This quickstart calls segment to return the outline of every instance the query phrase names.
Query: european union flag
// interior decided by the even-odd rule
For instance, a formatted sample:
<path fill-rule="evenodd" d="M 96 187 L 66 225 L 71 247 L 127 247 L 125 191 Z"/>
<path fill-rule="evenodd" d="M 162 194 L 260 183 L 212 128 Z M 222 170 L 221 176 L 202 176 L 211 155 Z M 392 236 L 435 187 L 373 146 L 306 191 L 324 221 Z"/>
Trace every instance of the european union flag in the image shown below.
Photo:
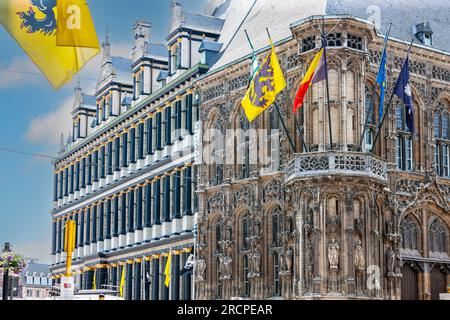
<path fill-rule="evenodd" d="M 387 46 L 388 34 L 386 34 L 385 38 L 385 42 L 383 51 L 379 70 L 376 82 L 380 87 L 380 95 L 379 116 L 379 122 L 382 119 L 384 110 L 385 91 L 386 85 L 387 63 Z"/>
<path fill-rule="evenodd" d="M 406 107 L 406 123 L 411 133 L 414 133 L 414 122 L 413 107 L 412 94 L 410 85 L 409 80 L 410 76 L 409 69 L 409 56 L 407 56 L 398 79 L 394 90 L 394 94 L 398 96 L 404 103 Z"/>

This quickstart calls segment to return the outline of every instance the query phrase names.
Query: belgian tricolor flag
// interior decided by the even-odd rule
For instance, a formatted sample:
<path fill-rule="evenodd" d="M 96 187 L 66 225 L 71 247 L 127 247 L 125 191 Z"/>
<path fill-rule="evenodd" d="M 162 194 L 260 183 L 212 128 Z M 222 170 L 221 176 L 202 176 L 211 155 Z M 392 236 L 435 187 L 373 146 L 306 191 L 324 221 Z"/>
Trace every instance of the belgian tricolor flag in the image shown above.
<path fill-rule="evenodd" d="M 316 55 L 309 68 L 304 78 L 300 84 L 299 88 L 294 101 L 293 110 L 294 114 L 303 104 L 304 98 L 310 86 L 315 83 L 319 82 L 326 79 L 325 49 L 323 46 Z"/>

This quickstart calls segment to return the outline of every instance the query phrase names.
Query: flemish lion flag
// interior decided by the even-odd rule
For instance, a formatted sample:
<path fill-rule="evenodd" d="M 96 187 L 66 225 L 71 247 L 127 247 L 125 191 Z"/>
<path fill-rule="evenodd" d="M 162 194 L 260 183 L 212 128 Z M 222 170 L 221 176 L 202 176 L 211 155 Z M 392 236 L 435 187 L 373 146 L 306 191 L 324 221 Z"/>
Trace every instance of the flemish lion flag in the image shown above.
<path fill-rule="evenodd" d="M 273 44 L 272 45 L 271 53 L 265 58 L 252 80 L 245 96 L 241 104 L 250 123 L 275 102 L 276 97 L 286 86 L 286 84 Z"/>
<path fill-rule="evenodd" d="M 70 81 L 77 72 L 92 58 L 100 52 L 100 48 L 85 48 L 77 47 L 57 46 L 56 39 L 57 22 L 59 22 L 57 15 L 56 0 L 0 0 L 0 22 L 5 28 L 24 50 L 35 64 L 37 65 L 55 89 L 58 89 Z M 80 26 L 83 27 L 83 19 Z M 76 24 L 76 20 L 71 22 Z"/>
<path fill-rule="evenodd" d="M 86 0 L 57 0 L 57 15 L 59 23 L 57 23 L 57 27 L 56 42 L 58 46 L 83 47 L 100 49 L 99 43 L 94 24 Z"/>

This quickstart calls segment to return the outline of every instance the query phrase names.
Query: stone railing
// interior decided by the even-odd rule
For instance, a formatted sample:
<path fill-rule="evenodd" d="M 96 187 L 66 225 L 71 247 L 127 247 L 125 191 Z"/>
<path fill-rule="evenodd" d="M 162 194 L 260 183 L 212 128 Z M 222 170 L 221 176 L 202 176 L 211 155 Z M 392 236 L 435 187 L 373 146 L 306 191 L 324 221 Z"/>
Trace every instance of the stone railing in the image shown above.
<path fill-rule="evenodd" d="M 384 160 L 371 154 L 358 152 L 325 151 L 323 152 L 314 152 L 294 155 L 294 159 L 286 166 L 285 173 L 285 182 L 287 183 L 297 179 L 327 175 L 358 176 L 376 179 L 385 183 L 387 182 L 387 165 Z"/>

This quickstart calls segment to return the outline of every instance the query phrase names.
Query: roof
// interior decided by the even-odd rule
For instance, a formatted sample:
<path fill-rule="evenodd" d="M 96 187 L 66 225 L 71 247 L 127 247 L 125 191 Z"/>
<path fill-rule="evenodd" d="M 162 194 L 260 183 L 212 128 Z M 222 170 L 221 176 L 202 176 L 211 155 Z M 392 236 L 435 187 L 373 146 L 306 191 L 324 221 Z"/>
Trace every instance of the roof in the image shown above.
<path fill-rule="evenodd" d="M 219 52 L 221 49 L 223 44 L 221 43 L 211 41 L 203 40 L 200 46 L 198 51 L 201 52 L 206 50 L 209 51 Z"/>
<path fill-rule="evenodd" d="M 413 27 L 428 21 L 433 32 L 433 43 L 432 47 L 438 49 L 445 51 L 450 52 L 450 45 L 448 33 L 450 29 L 450 15 L 448 14 L 450 9 L 450 0 L 441 0 L 437 1 L 431 0 L 360 0 L 356 1 L 352 0 L 327 0 L 326 14 L 349 14 L 367 20 L 374 14 L 370 9 L 379 10 L 379 14 L 381 19 L 381 33 L 386 34 L 390 22 L 393 22 L 390 35 L 401 40 L 409 41 L 413 38 L 418 41 L 413 32 Z"/>
<path fill-rule="evenodd" d="M 194 30 L 199 31 L 207 32 L 215 34 L 219 34 L 221 30 L 225 20 L 215 17 L 198 14 L 183 12 L 183 20 L 181 23 L 181 27 Z"/>
<path fill-rule="evenodd" d="M 292 37 L 289 25 L 295 22 L 316 15 L 349 15 L 361 19 L 373 21 L 373 15 L 379 13 L 381 21 L 381 33 L 386 34 L 390 22 L 392 22 L 391 36 L 402 40 L 409 41 L 414 38 L 413 27 L 428 20 L 433 31 L 433 47 L 450 53 L 450 44 L 447 33 L 450 28 L 450 18 L 448 14 L 450 7 L 450 0 L 435 1 L 431 0 L 316 0 L 283 0 L 281 5 L 279 0 L 228 0 L 214 11 L 214 15 L 225 19 L 219 40 L 223 45 L 220 57 L 211 70 L 217 69 L 250 54 L 251 50 L 244 32 L 246 29 L 256 50 L 262 49 L 269 44 L 265 28 L 269 28 L 273 42 Z"/>
<path fill-rule="evenodd" d="M 211 70 L 217 69 L 251 53 L 251 50 L 244 32 L 246 29 L 256 51 L 268 45 L 269 41 L 265 28 L 269 28 L 273 42 L 292 36 L 290 28 L 291 23 L 312 15 L 321 15 L 325 11 L 326 1 L 322 0 L 308 1 L 310 0 L 283 0 L 280 4 L 280 0 L 230 0 L 226 13 L 220 13 L 226 17 L 221 35 L 218 41 L 224 44 L 222 49 L 221 56 Z"/>
<path fill-rule="evenodd" d="M 130 96 L 125 96 L 122 100 L 122 104 L 123 106 L 127 106 L 131 105 L 132 99 L 132 97 Z"/>
<path fill-rule="evenodd" d="M 149 46 L 149 56 L 150 56 L 158 60 L 168 61 L 168 53 L 167 48 L 165 45 L 161 44 L 150 43 Z"/>
<path fill-rule="evenodd" d="M 166 79 L 168 76 L 168 71 L 163 71 L 165 70 L 161 71 L 160 71 L 159 75 L 158 73 L 157 81 L 161 81 Z"/>
<path fill-rule="evenodd" d="M 51 274 L 51 272 L 49 268 L 49 265 L 45 264 L 33 263 L 31 263 L 26 265 L 26 266 L 22 271 L 20 277 L 25 277 L 26 275 L 31 276 L 35 274 L 37 275 L 35 276 L 40 276 L 42 274 L 47 275 Z"/>
<path fill-rule="evenodd" d="M 83 94 L 82 95 L 82 99 L 83 107 L 96 107 L 96 97 L 91 95 Z"/>
<path fill-rule="evenodd" d="M 132 77 L 132 70 L 131 66 L 133 62 L 129 59 L 122 57 L 112 56 L 114 57 L 111 57 L 112 64 L 116 73 L 116 78 L 118 82 L 131 84 L 133 82 Z"/>

